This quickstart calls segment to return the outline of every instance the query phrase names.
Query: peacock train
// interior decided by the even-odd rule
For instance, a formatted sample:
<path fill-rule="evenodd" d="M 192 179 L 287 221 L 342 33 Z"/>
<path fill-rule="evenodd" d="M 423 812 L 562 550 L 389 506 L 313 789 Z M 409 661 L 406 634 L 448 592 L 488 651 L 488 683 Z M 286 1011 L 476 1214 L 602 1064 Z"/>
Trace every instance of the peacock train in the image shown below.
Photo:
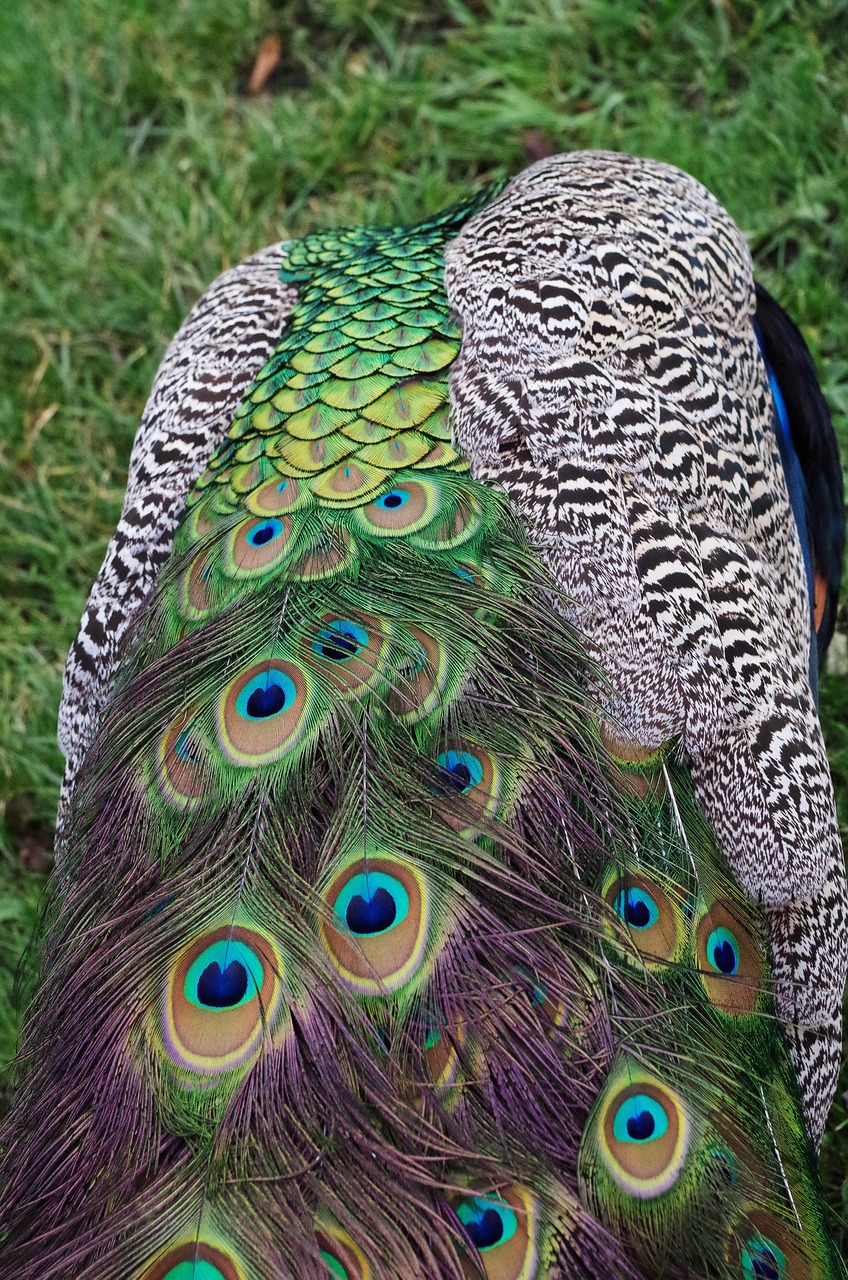
<path fill-rule="evenodd" d="M 696 180 L 662 162 L 585 151 L 548 159 L 412 227 L 354 227 L 273 245 L 223 274 L 199 301 L 165 354 L 135 442 L 124 509 L 68 661 L 59 733 L 67 764 L 57 835 L 57 864 L 37 936 L 39 970 L 21 1041 L 15 1102 L 0 1131 L 0 1270 L 23 1280 L 846 1280 L 817 1177 L 817 1147 L 836 1084 L 848 945 L 845 869 L 816 703 L 819 666 L 833 631 L 844 544 L 842 482 L 835 440 L 812 360 L 794 323 L 754 280 L 747 246 L 729 216 Z"/>

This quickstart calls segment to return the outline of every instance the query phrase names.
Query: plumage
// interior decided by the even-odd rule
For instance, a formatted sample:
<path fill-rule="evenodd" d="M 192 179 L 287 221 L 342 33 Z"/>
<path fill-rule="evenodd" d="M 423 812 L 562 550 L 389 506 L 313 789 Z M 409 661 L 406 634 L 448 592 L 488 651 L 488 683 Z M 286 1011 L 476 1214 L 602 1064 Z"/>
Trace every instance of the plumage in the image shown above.
<path fill-rule="evenodd" d="M 18 1097 L 0 1133 L 0 1262 L 20 1280 L 268 1280 L 285 1277 L 637 1280 L 656 1276 L 769 1280 L 843 1277 L 817 1180 L 815 1147 L 832 1094 L 846 956 L 844 869 L 811 682 L 810 654 L 827 645 L 841 545 L 829 424 L 800 337 L 764 294 L 757 310 L 746 247 L 727 215 L 693 179 L 658 163 L 591 152 L 552 159 L 411 228 L 349 228 L 270 248 L 213 285 L 167 353 L 134 450 L 126 506 L 69 661 L 61 725 L 68 756 L 57 871 L 40 930 L 41 974 L 22 1038 Z M 815 613 L 815 574 L 826 583 L 826 605 Z"/>
<path fill-rule="evenodd" d="M 822 658 L 833 635 L 845 544 L 844 498 L 840 461 L 826 403 L 819 387 L 814 364 L 802 337 L 791 319 L 761 285 L 757 284 L 755 325 L 771 375 L 782 433 L 796 454 L 801 477 L 802 511 L 793 513 L 809 522 L 809 557 L 813 575 L 813 592 L 818 655 Z"/>

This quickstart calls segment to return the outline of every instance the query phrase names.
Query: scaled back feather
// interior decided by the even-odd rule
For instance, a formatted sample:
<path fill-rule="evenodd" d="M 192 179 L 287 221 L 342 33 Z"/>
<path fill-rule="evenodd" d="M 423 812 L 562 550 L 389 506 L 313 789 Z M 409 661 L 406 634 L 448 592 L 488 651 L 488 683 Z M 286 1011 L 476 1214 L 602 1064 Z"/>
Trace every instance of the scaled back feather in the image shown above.
<path fill-rule="evenodd" d="M 592 153 L 542 162 L 502 191 L 491 187 L 412 228 L 344 228 L 271 249 L 211 291 L 165 360 L 134 459 L 127 505 L 69 664 L 62 725 L 69 758 L 57 871 L 41 923 L 39 979 L 24 1030 L 15 1103 L 0 1132 L 0 1263 L 19 1280 L 449 1280 L 651 1280 L 837 1280 L 844 1276 L 817 1181 L 815 1140 L 833 1089 L 834 1000 L 821 991 L 821 1018 L 794 1016 L 804 997 L 796 958 L 828 931 L 845 893 L 832 859 L 832 802 L 809 683 L 813 622 L 801 543 L 779 457 L 775 405 L 751 320 L 754 292 L 739 235 L 702 187 L 666 166 Z M 786 842 L 816 804 L 826 847 L 787 858 Z M 786 598 L 792 607 L 754 642 L 745 628 Z M 710 724 L 711 690 L 731 672 L 722 724 Z M 832 989 L 844 973 L 844 940 L 831 940 Z M 789 392 L 790 447 L 807 420 Z M 754 505 L 745 543 L 728 511 Z M 684 456 L 701 450 L 709 502 Z M 738 850 L 765 811 L 760 850 Z M 788 365 L 763 339 L 778 388 Z M 629 600 L 638 623 L 626 644 L 620 624 Z M 680 353 L 689 341 L 704 355 L 704 369 Z M 682 715 L 669 717 L 668 689 L 680 692 Z M 734 370 L 748 391 L 731 407 Z M 627 246 L 648 261 L 634 273 Z"/>

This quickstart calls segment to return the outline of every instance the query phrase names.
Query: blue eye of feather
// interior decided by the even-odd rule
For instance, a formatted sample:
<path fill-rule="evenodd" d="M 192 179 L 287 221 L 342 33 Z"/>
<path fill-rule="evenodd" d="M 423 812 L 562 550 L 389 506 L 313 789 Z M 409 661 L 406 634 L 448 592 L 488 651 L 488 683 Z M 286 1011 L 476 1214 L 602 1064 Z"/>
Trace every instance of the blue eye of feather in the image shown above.
<path fill-rule="evenodd" d="M 247 702 L 248 714 L 254 718 L 265 718 L 279 713 L 285 705 L 286 699 L 284 690 L 279 684 L 273 683 L 263 688 L 257 688 L 251 694 Z"/>
<path fill-rule="evenodd" d="M 284 531 L 283 523 L 276 519 L 268 519 L 255 524 L 246 535 L 246 540 L 252 547 L 261 547 L 279 537 Z"/>
<path fill-rule="evenodd" d="M 406 505 L 410 499 L 410 495 L 407 490 L 400 488 L 393 488 L 393 489 L 377 498 L 374 504 L 379 508 L 385 510 L 396 510 Z"/>
<path fill-rule="evenodd" d="M 249 1001 L 262 987 L 264 976 L 262 962 L 252 949 L 239 939 L 221 939 L 203 950 L 191 965 L 185 978 L 184 991 L 187 999 L 194 1005 L 208 1009 L 233 1009 Z"/>
<path fill-rule="evenodd" d="M 248 988 L 248 975 L 244 966 L 237 960 L 233 960 L 222 969 L 218 961 L 211 962 L 202 972 L 197 985 L 198 1002 L 208 1007 L 221 1008 L 236 1007 L 242 1000 Z"/>
<path fill-rule="evenodd" d="M 357 655 L 363 647 L 367 647 L 369 638 L 368 633 L 363 627 L 349 620 L 337 619 L 322 628 L 312 646 L 313 651 L 322 657 L 335 662 L 344 661 Z"/>
<path fill-rule="evenodd" d="M 428 662 L 428 655 L 426 650 L 422 644 L 415 642 L 413 649 L 403 666 L 400 673 L 403 679 L 412 680 L 423 671 Z"/>
<path fill-rule="evenodd" d="M 638 1093 L 626 1099 L 617 1109 L 613 1122 L 613 1133 L 616 1141 L 628 1143 L 641 1143 L 661 1138 L 667 1132 L 669 1125 L 667 1114 L 659 1102 L 646 1094 Z"/>
<path fill-rule="evenodd" d="M 464 794 L 479 784 L 483 776 L 483 765 L 473 753 L 466 751 L 449 750 L 440 754 L 437 758 L 437 764 L 443 778 L 451 787 Z"/>
<path fill-rule="evenodd" d="M 517 1215 L 504 1201 L 477 1197 L 473 1197 L 459 1205 L 456 1211 L 459 1219 L 475 1246 L 481 1253 L 507 1242 L 516 1234 L 518 1227 Z"/>
<path fill-rule="evenodd" d="M 199 759 L 193 747 L 189 729 L 183 729 L 178 736 L 174 745 L 174 750 L 175 754 L 180 761 L 193 764 L 197 764 Z"/>
<path fill-rule="evenodd" d="M 267 718 L 279 714 L 296 700 L 297 692 L 294 682 L 286 673 L 275 669 L 265 672 L 261 672 L 250 680 L 239 693 L 236 702 L 237 713 L 244 718 L 254 720 Z"/>
<path fill-rule="evenodd" d="M 614 903 L 614 909 L 617 915 L 627 924 L 633 928 L 641 930 L 650 927 L 659 919 L 659 908 L 652 896 L 644 890 L 634 887 L 619 892 Z"/>
<path fill-rule="evenodd" d="M 385 887 L 377 887 L 369 898 L 363 894 L 355 895 L 348 904 L 345 914 L 346 923 L 352 932 L 361 935 L 372 935 L 386 931 L 394 924 L 397 914 L 397 907 L 391 894 Z"/>
<path fill-rule="evenodd" d="M 529 969 L 522 965 L 517 965 L 516 970 L 523 982 L 530 1005 L 535 1008 L 543 1005 L 548 997 L 547 989 Z"/>
<path fill-rule="evenodd" d="M 339 894 L 334 906 L 335 912 L 350 932 L 360 936 L 373 936 L 387 932 L 405 919 L 409 911 L 409 895 L 399 880 L 385 872 L 370 871 L 366 874 L 361 872 L 351 877 Z"/>
<path fill-rule="evenodd" d="M 716 1169 L 723 1183 L 728 1187 L 734 1186 L 737 1180 L 737 1169 L 732 1155 L 728 1150 L 721 1149 L 713 1152 L 712 1158 Z"/>
<path fill-rule="evenodd" d="M 751 1280 L 786 1280 L 786 1257 L 774 1242 L 760 1235 L 756 1235 L 748 1239 L 741 1253 L 742 1270 L 745 1277 Z"/>
<path fill-rule="evenodd" d="M 711 931 L 706 944 L 706 953 L 709 963 L 717 970 L 726 976 L 733 976 L 739 968 L 739 949 L 737 940 L 731 932 L 723 927 Z"/>

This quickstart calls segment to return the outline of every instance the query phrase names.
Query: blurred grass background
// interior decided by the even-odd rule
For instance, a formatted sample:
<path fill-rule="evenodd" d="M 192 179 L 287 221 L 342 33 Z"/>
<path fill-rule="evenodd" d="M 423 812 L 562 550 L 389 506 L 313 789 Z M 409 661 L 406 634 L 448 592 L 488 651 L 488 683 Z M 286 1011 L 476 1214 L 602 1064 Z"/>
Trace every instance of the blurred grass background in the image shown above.
<path fill-rule="evenodd" d="M 749 237 L 760 277 L 800 324 L 817 359 L 844 453 L 848 458 L 848 63 L 848 4 L 839 0 L 670 0 L 625 4 L 610 0 L 295 0 L 32 0 L 1 6 L 0 28 L 0 510 L 0 1062 L 12 1054 L 18 1019 L 11 997 L 14 968 L 32 926 L 50 855 L 61 762 L 54 735 L 63 661 L 121 503 L 131 440 L 159 358 L 190 304 L 219 271 L 272 240 L 348 222 L 413 220 L 444 205 L 484 178 L 514 172 L 545 153 L 587 147 L 628 150 L 678 164 L 709 185 Z M 836 661 L 823 682 L 822 710 L 843 823 L 848 822 L 848 680 Z M 839 1098 L 823 1150 L 828 1196 L 843 1212 L 848 1146 L 848 1108 Z M 272 51 L 277 37 L 278 58 L 259 93 L 248 92 L 258 53 Z M 836 658 L 846 651 L 844 605 Z"/>

